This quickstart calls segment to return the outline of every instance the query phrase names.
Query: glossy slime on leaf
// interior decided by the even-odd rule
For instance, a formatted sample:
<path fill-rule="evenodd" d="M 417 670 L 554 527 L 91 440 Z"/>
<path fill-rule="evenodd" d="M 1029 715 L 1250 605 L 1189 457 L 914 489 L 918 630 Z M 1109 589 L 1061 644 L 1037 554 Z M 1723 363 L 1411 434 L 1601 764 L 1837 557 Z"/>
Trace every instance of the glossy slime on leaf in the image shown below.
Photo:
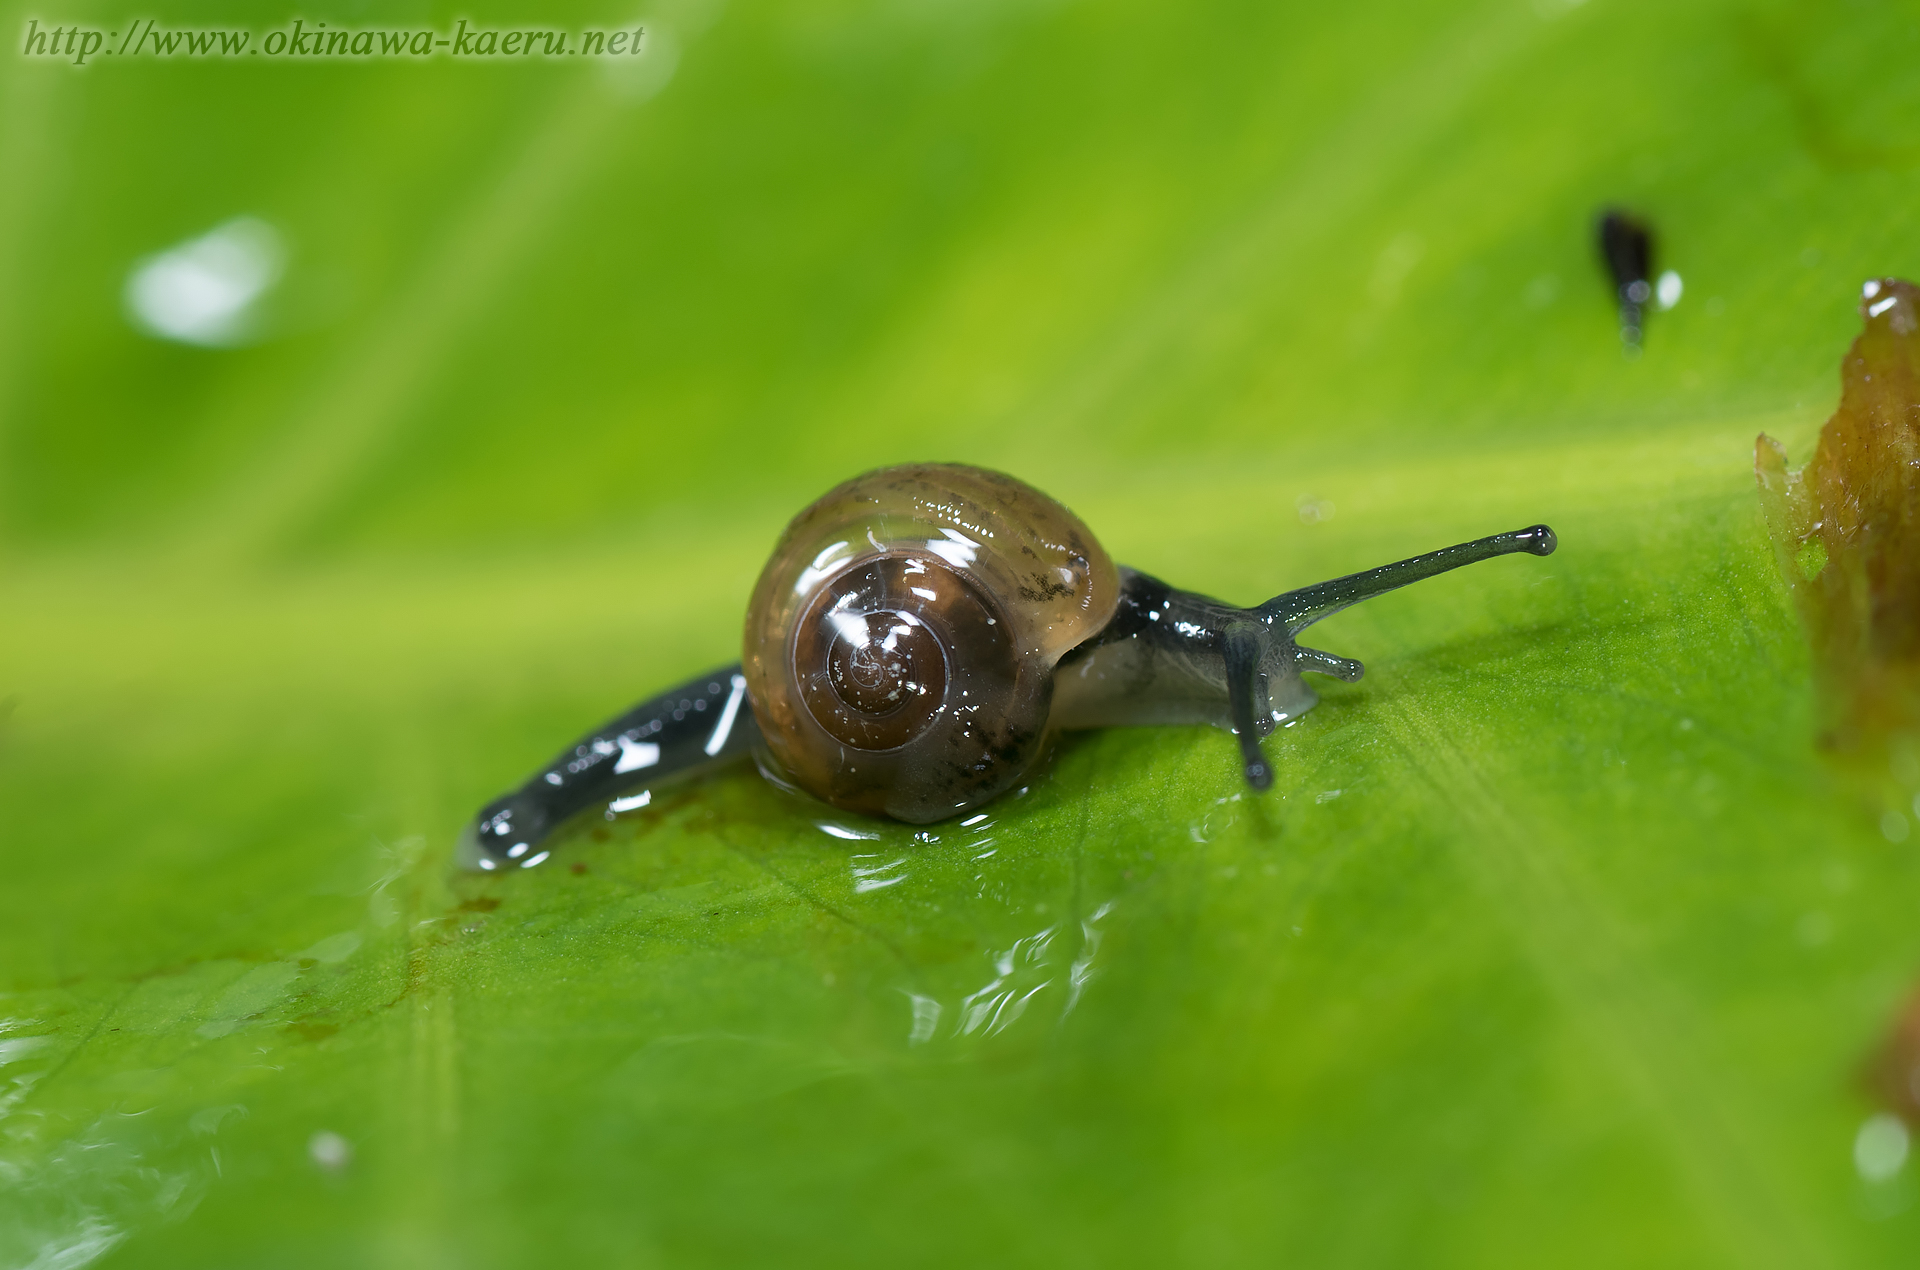
<path fill-rule="evenodd" d="M 1860 307 L 1865 326 L 1842 362 L 1842 397 L 1839 407 L 1823 427 L 1814 457 L 1802 469 L 1788 469 L 1784 448 L 1764 433 L 1756 441 L 1755 468 L 1768 527 L 1784 576 L 1808 631 L 1823 708 L 1822 744 L 1841 750 L 1877 747 L 1920 724 L 1920 374 L 1920 289 L 1905 281 L 1882 279 L 1865 282 Z"/>
<path fill-rule="evenodd" d="M 744 627 L 743 660 L 650 700 L 578 741 L 514 792 L 486 806 L 464 834 L 463 858 L 483 869 L 532 866 L 548 858 L 541 841 L 565 818 L 597 804 L 615 812 L 645 804 L 657 782 L 753 753 L 767 777 L 849 810 L 925 824 L 968 812 L 1020 783 L 1059 730 L 1126 725 L 1213 724 L 1237 735 L 1247 782 L 1259 790 L 1273 783 L 1259 740 L 1318 701 L 1303 672 L 1357 681 L 1362 663 L 1297 645 L 1304 628 L 1354 603 L 1470 563 L 1516 552 L 1549 555 L 1557 539 L 1544 524 L 1488 537 L 1286 593 L 1247 609 L 1181 590 L 1113 562 L 1083 523 L 1061 504 L 1010 476 L 957 464 L 917 464 L 879 470 L 841 484 L 799 514 L 786 528 L 755 588 Z"/>

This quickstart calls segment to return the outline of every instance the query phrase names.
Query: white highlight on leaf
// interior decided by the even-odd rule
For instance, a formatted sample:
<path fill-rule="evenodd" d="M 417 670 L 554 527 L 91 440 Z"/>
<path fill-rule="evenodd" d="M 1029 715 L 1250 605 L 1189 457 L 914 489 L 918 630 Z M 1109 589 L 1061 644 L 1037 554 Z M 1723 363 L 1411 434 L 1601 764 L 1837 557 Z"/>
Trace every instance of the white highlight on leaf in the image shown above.
<path fill-rule="evenodd" d="M 942 1013 L 942 1006 L 936 999 L 920 994 L 908 993 L 912 1014 L 912 1024 L 908 1040 L 909 1045 L 916 1046 L 931 1040 L 935 1033 Z"/>
<path fill-rule="evenodd" d="M 52 1044 L 52 1038 L 45 1036 L 33 1036 L 0 1040 L 0 1065 L 21 1060 Z"/>
<path fill-rule="evenodd" d="M 880 865 L 853 865 L 851 871 L 856 880 L 855 893 L 860 894 L 893 886 L 905 880 L 907 875 L 885 876 L 908 862 L 904 856 Z M 856 860 L 874 858 L 871 856 L 855 856 Z"/>
<path fill-rule="evenodd" d="M 1656 301 L 1660 310 L 1667 311 L 1675 307 L 1681 299 L 1684 289 L 1683 279 L 1678 272 L 1670 269 L 1661 274 L 1656 282 L 1655 295 Z"/>
<path fill-rule="evenodd" d="M 1115 901 L 1109 900 L 1098 908 L 1082 922 L 1082 954 L 1070 965 L 1068 999 L 1062 1013 L 1063 1018 L 1074 1009 L 1086 988 L 1095 976 L 1094 963 L 1102 937 L 1097 924 L 1112 911 Z"/>
<path fill-rule="evenodd" d="M 308 1146 L 309 1157 L 316 1166 L 328 1172 L 336 1173 L 342 1171 L 353 1161 L 353 1151 L 351 1143 L 339 1133 L 323 1130 L 315 1133 L 310 1140 Z"/>
<path fill-rule="evenodd" d="M 1906 1125 L 1900 1118 L 1889 1113 L 1881 1112 L 1870 1116 L 1861 1126 L 1855 1138 L 1853 1153 L 1856 1168 L 1862 1178 L 1872 1184 L 1890 1180 L 1904 1168 L 1910 1151 L 1910 1136 Z"/>
<path fill-rule="evenodd" d="M 93 1215 L 87 1215 L 72 1232 L 44 1241 L 33 1260 L 25 1264 L 22 1270 L 79 1270 L 97 1260 L 126 1238 L 125 1233 Z"/>
<path fill-rule="evenodd" d="M 257 304 L 282 275 L 285 253 L 280 235 L 273 226 L 256 217 L 244 216 L 225 222 L 201 236 L 139 261 L 127 280 L 123 299 L 136 326 L 159 338 L 206 347 L 229 347 L 248 342 L 259 334 Z"/>
<path fill-rule="evenodd" d="M 311 960 L 324 964 L 337 964 L 353 954 L 361 945 L 363 937 L 356 931 L 345 931 L 318 941 L 306 950 L 296 955 L 295 961 Z"/>

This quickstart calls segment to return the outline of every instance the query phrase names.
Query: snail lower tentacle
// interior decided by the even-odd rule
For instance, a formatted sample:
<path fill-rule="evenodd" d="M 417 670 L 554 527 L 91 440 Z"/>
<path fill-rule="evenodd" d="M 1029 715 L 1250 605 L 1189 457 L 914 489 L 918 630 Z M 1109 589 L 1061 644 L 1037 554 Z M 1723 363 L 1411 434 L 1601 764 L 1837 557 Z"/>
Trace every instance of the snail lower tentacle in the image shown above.
<path fill-rule="evenodd" d="M 1259 746 L 1259 739 L 1267 733 L 1258 728 L 1255 720 L 1269 714 L 1267 684 L 1265 669 L 1267 633 L 1263 625 L 1256 621 L 1241 621 L 1229 625 L 1222 642 L 1223 661 L 1228 691 L 1229 717 L 1243 755 L 1245 777 L 1254 790 L 1265 790 L 1272 784 L 1272 771 Z"/>

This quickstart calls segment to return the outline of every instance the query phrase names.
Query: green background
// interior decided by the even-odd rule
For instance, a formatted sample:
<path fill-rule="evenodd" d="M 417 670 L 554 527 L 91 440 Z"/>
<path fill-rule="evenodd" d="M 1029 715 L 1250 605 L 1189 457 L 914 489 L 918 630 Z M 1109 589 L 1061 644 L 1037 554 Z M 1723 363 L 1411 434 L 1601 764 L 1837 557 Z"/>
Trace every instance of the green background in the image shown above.
<path fill-rule="evenodd" d="M 1853 1165 L 1866 1061 L 1920 967 L 1920 842 L 1843 787 L 1812 751 L 1807 657 L 1761 529 L 1749 463 L 1762 427 L 1803 458 L 1832 403 L 1863 277 L 1920 272 L 1920 11 L 1912 5 L 1510 0 L 1364 6 L 1056 0 L 693 0 L 641 13 L 679 55 L 659 92 L 576 63 L 0 62 L 0 1265 L 979 1265 L 1862 1266 L 1903 1264 L 1918 1234 L 1910 1171 L 1869 1184 Z M 1197 728 L 1079 735 L 985 824 L 914 830 L 829 814 L 734 773 L 563 844 L 545 868 L 481 879 L 447 868 L 459 823 L 589 723 L 736 653 L 746 592 L 785 518 L 856 470 L 911 458 L 1001 466 L 1072 505 L 1122 562 L 1239 602 L 1467 537 L 1549 520 L 1563 547 L 1428 582 L 1329 620 L 1310 640 L 1370 666 L 1270 744 L 1275 790 L 1242 796 L 1230 736 Z M 214 352 L 137 334 L 119 301 L 134 262 L 244 212 L 278 225 L 293 251 L 263 342 Z M 1650 216 L 1686 292 L 1624 359 L 1590 225 L 1615 200 Z M 329 22 L 618 24 L 630 11 L 488 4 L 303 9 Z M 293 14 L 178 4 L 163 22 L 276 24 Z M 129 12 L 66 5 L 33 16 L 118 27 Z M 316 1163 L 318 1132 L 350 1143 L 350 1164 Z"/>

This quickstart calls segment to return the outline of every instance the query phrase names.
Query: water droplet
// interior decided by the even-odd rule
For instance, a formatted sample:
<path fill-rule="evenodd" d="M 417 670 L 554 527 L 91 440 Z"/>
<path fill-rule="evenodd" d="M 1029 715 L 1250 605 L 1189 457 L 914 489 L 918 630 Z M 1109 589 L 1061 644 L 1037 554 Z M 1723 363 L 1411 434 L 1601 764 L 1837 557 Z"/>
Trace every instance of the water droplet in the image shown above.
<path fill-rule="evenodd" d="M 131 319 L 144 331 L 160 338 L 207 347 L 228 347 L 249 342 L 259 331 L 257 304 L 281 276 L 285 253 L 279 233 L 265 221 L 245 215 L 226 222 L 202 235 L 138 262 L 127 280 L 123 296 Z"/>
<path fill-rule="evenodd" d="M 909 1045 L 922 1045 L 933 1038 L 942 1013 L 941 1003 L 930 996 L 908 993 L 912 1013 L 912 1023 L 908 1041 Z"/>
<path fill-rule="evenodd" d="M 1303 495 L 1297 501 L 1297 509 L 1300 520 L 1305 524 L 1318 524 L 1332 519 L 1335 513 L 1335 506 L 1330 500 L 1318 499 L 1310 495 Z"/>
<path fill-rule="evenodd" d="M 1868 1117 L 1857 1132 L 1853 1149 L 1854 1162 L 1861 1177 L 1872 1184 L 1889 1181 L 1905 1167 L 1910 1149 L 1910 1136 L 1904 1121 L 1891 1113 L 1881 1112 Z"/>
<path fill-rule="evenodd" d="M 315 1133 L 308 1143 L 308 1154 L 313 1163 L 324 1171 L 335 1173 L 341 1172 L 351 1164 L 353 1157 L 353 1149 L 347 1139 L 337 1133 L 323 1130 Z"/>
<path fill-rule="evenodd" d="M 1682 297 L 1684 285 L 1681 275 L 1675 270 L 1666 270 L 1658 278 L 1655 289 L 1655 299 L 1660 310 L 1665 311 L 1670 310 L 1676 306 Z"/>

